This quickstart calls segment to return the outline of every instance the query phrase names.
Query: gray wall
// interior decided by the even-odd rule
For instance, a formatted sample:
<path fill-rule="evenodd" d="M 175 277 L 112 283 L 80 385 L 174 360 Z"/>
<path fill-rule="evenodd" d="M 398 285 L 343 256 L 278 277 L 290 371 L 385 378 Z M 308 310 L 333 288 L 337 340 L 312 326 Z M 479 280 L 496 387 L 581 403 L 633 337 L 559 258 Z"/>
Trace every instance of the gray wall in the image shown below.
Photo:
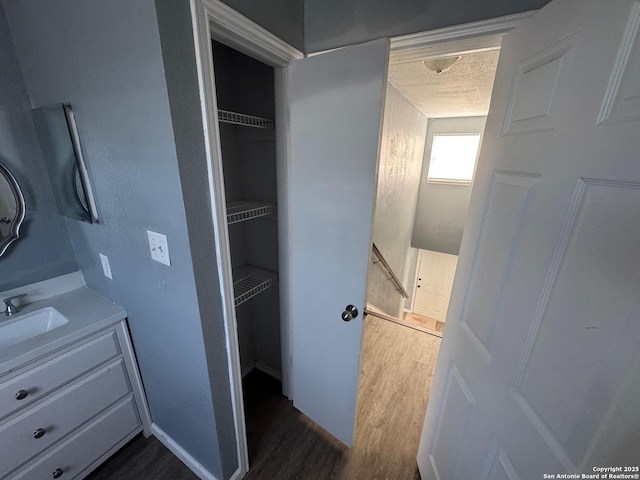
<path fill-rule="evenodd" d="M 390 37 L 430 30 L 453 25 L 467 23 L 541 8 L 545 4 L 551 0 L 487 0 L 483 1 L 471 0 L 401 0 L 397 1 L 379 0 L 305 0 L 305 48 L 307 52 L 314 52 L 362 42 L 383 37 Z"/>
<path fill-rule="evenodd" d="M 399 279 L 406 284 L 410 243 L 413 227 L 428 119 L 402 96 L 390 83 L 387 87 L 376 199 L 376 204 L 372 236 L 373 240 Z M 367 301 L 391 315 L 400 316 L 404 303 L 403 298 L 380 265 L 370 265 L 367 282 Z"/>
<path fill-rule="evenodd" d="M 199 305 L 194 274 L 193 261 L 210 260 L 211 250 L 191 256 L 190 241 L 181 184 L 154 0 L 79 1 L 75 0 L 7 0 L 4 5 L 28 91 L 35 107 L 64 101 L 71 103 L 76 113 L 87 162 L 92 172 L 101 221 L 97 226 L 67 221 L 78 261 L 89 287 L 127 308 L 134 343 L 154 422 L 218 478 L 224 478 L 216 421 L 208 366 L 222 357 L 224 370 L 224 351 L 206 356 L 204 336 L 222 335 L 221 323 L 213 308 L 202 314 L 209 323 L 202 330 L 200 308 L 211 304 Z M 146 235 L 147 228 L 167 234 L 172 265 L 168 267 L 151 260 Z M 109 255 L 114 279 L 109 281 L 101 272 L 98 253 Z M 227 432 L 230 417 L 229 410 L 219 412 Z M 201 153 L 201 129 L 199 142 L 191 148 L 195 155 Z M 219 383 L 227 388 L 220 396 L 228 396 L 228 380 Z M 208 292 L 215 304 L 215 287 Z M 197 136 L 197 124 L 190 124 Z M 191 87 L 184 96 L 194 94 Z M 183 41 L 188 49 L 194 45 Z"/>
<path fill-rule="evenodd" d="M 417 207 L 411 245 L 416 248 L 458 255 L 469 204 L 472 187 L 463 185 L 451 185 L 427 183 L 427 178 L 433 138 L 434 134 L 449 133 L 483 133 L 486 117 L 462 117 L 460 118 L 430 119 L 427 134 Z"/>
<path fill-rule="evenodd" d="M 301 51 L 304 51 L 304 0 L 271 0 L 267 1 L 245 0 L 223 0 L 223 2 L 263 27 Z"/>
<path fill-rule="evenodd" d="M 0 5 L 0 90 L 0 161 L 10 169 L 20 185 L 25 197 L 26 217 L 20 232 L 21 238 L 10 246 L 0 260 L 0 291 L 6 290 L 72 272 L 78 269 L 64 220 L 57 212 L 42 156 L 39 149 L 31 116 L 29 102 L 2 6 Z"/>

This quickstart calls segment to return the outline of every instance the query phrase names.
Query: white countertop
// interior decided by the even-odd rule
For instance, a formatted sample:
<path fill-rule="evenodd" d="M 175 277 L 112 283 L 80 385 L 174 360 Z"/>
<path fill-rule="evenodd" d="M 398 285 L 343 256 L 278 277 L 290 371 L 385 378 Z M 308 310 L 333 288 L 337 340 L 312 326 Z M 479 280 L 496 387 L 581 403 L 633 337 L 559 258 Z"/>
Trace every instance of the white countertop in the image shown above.
<path fill-rule="evenodd" d="M 22 307 L 19 313 L 9 318 L 0 313 L 0 322 L 17 320 L 22 315 L 47 307 L 52 307 L 68 318 L 69 322 L 55 329 L 17 344 L 0 349 L 0 377 L 21 366 L 96 331 L 103 329 L 126 318 L 127 314 L 124 309 L 86 287 L 82 287 L 75 290 L 38 301 Z"/>

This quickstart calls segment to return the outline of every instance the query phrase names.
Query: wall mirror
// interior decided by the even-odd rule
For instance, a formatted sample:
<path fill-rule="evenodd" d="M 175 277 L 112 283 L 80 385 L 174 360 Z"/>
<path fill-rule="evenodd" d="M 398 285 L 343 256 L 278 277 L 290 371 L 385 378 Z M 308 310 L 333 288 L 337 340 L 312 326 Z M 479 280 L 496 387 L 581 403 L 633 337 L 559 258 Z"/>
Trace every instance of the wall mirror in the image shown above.
<path fill-rule="evenodd" d="M 57 208 L 60 214 L 75 219 L 90 223 L 98 222 L 98 215 L 89 176 L 81 148 L 76 120 L 70 105 L 58 104 L 34 109 L 32 113 L 37 134 L 45 161 L 48 176 L 53 188 Z"/>
<path fill-rule="evenodd" d="M 0 163 L 0 256 L 6 251 L 10 244 L 19 238 L 19 230 L 25 215 L 25 204 L 23 195 L 17 182 L 12 174 L 4 164 Z"/>

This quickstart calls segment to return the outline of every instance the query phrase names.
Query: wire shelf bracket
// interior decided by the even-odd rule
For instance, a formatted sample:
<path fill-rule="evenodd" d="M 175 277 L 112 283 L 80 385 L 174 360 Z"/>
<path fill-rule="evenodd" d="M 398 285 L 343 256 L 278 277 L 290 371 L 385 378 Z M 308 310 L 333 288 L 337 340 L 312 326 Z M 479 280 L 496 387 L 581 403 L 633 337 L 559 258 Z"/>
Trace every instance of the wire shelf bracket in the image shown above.
<path fill-rule="evenodd" d="M 275 129 L 275 121 L 270 119 L 224 110 L 218 109 L 218 118 L 219 122 L 266 129 Z"/>
<path fill-rule="evenodd" d="M 229 225 L 269 215 L 276 214 L 276 207 L 275 205 L 256 202 L 240 201 L 232 202 L 227 204 L 227 222 Z"/>
<path fill-rule="evenodd" d="M 234 302 L 236 307 L 250 299 L 263 291 L 276 284 L 277 280 L 277 274 L 273 272 L 248 265 L 233 270 L 234 286 Z"/>

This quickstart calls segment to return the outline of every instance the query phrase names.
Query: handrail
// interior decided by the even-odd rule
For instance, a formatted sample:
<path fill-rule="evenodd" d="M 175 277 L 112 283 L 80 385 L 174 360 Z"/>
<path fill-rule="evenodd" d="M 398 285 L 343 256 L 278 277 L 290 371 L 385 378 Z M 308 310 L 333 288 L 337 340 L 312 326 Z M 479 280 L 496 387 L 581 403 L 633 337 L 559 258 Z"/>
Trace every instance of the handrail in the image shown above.
<path fill-rule="evenodd" d="M 409 295 L 396 275 L 393 271 L 391 267 L 385 259 L 380 251 L 374 243 L 372 243 L 372 252 L 374 256 L 378 259 L 378 263 L 374 261 L 374 264 L 379 263 L 389 275 L 388 279 L 393 281 L 394 285 L 403 296 L 405 298 L 409 298 Z"/>

